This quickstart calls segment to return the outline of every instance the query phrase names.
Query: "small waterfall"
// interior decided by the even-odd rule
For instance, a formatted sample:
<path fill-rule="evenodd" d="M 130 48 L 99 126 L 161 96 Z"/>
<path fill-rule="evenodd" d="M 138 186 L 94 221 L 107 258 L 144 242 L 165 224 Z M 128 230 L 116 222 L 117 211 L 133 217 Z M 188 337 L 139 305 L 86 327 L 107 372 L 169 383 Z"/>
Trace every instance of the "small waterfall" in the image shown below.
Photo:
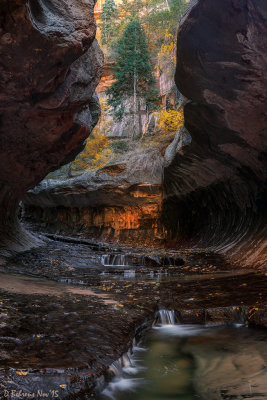
<path fill-rule="evenodd" d="M 121 377 L 125 369 L 130 369 L 134 367 L 132 357 L 131 351 L 127 351 L 129 352 L 123 354 L 119 359 L 112 363 L 109 369 L 110 372 L 117 377 Z"/>
<path fill-rule="evenodd" d="M 129 368 L 133 367 L 131 356 L 129 353 L 130 352 L 126 353 L 122 356 L 122 362 L 123 368 Z"/>
<path fill-rule="evenodd" d="M 103 391 L 103 387 L 106 381 L 102 379 L 98 380 L 98 386 L 97 391 L 103 396 L 105 396 L 100 398 L 115 400 L 119 397 L 116 396 L 120 396 L 122 392 L 127 391 L 132 392 L 135 388 L 139 386 L 144 382 L 144 378 L 135 377 L 137 373 L 147 368 L 139 365 L 139 356 L 137 359 L 135 354 L 139 354 L 141 350 L 142 351 L 148 350 L 137 346 L 136 339 L 133 339 L 132 347 L 129 351 L 125 353 L 117 360 L 110 365 L 109 370 L 108 379 L 108 383 Z"/>
<path fill-rule="evenodd" d="M 128 261 L 126 255 L 124 254 L 106 254 L 101 256 L 101 263 L 105 266 L 126 266 L 128 265 Z"/>
<path fill-rule="evenodd" d="M 163 309 L 158 311 L 158 314 L 160 322 L 163 325 L 175 325 L 175 311 L 173 310 L 167 310 Z"/>
<path fill-rule="evenodd" d="M 113 375 L 118 377 L 122 375 L 122 362 L 121 358 L 117 360 L 110 365 L 109 370 Z"/>

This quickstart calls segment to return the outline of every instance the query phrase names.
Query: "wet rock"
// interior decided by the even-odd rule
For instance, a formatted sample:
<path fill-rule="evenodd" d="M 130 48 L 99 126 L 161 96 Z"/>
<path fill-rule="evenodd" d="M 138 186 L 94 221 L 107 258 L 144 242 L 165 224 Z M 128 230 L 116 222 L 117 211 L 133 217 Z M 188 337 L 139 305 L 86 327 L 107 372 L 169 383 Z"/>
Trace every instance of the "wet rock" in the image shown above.
<path fill-rule="evenodd" d="M 177 266 L 184 265 L 185 263 L 183 259 L 179 256 L 165 256 L 160 258 L 160 264 L 162 264 L 164 266 Z"/>
<path fill-rule="evenodd" d="M 1 115 L 0 140 L 0 243 L 1 249 L 18 251 L 34 245 L 34 238 L 20 227 L 16 216 L 19 202 L 27 190 L 33 187 L 51 171 L 73 159 L 83 149 L 83 143 L 96 123 L 100 112 L 99 104 L 94 92 L 100 78 L 103 61 L 102 53 L 95 39 L 94 1 L 54 1 L 52 6 L 48 0 L 23 0 L 15 1 L 1 2 L 1 24 L 0 37 L 1 59 L 1 88 L 0 111 Z"/>
<path fill-rule="evenodd" d="M 196 324 L 212 324 L 243 324 L 247 323 L 249 310 L 249 306 L 232 306 L 226 307 L 220 306 L 220 307 L 197 309 L 193 309 L 181 310 L 177 313 L 178 315 L 179 322 L 183 323 Z M 196 299 L 190 298 L 189 301 L 194 303 Z"/>
<path fill-rule="evenodd" d="M 211 399 L 215 400 L 228 399 L 265 398 L 267 389 L 265 367 L 266 359 L 266 352 L 262 345 L 265 339 L 264 334 L 255 333 L 255 336 L 250 337 L 249 332 L 245 330 L 239 332 L 236 327 L 235 332 L 233 328 L 231 334 L 227 334 L 223 329 L 217 336 L 211 340 L 217 344 L 209 347 L 209 340 L 207 337 L 202 339 L 199 345 L 194 338 L 189 339 L 184 347 L 184 351 L 191 354 L 195 362 L 196 368 L 196 373 L 194 379 L 194 385 L 199 395 L 205 399 Z M 224 356 L 220 353 L 223 348 Z"/>
<path fill-rule="evenodd" d="M 248 320 L 249 324 L 256 326 L 264 327 L 267 328 L 267 308 L 265 307 L 260 306 L 260 308 L 256 307 L 252 308 L 249 312 L 249 316 Z"/>
<path fill-rule="evenodd" d="M 222 252 L 241 265 L 266 266 L 266 236 L 264 232 L 266 224 L 266 178 L 267 172 L 266 153 L 267 149 L 266 134 L 266 89 L 267 77 L 266 36 L 267 5 L 265 0 L 239 1 L 199 0 L 192 3 L 179 28 L 178 38 L 176 84 L 179 90 L 188 100 L 184 108 L 185 126 L 191 138 L 179 149 L 168 154 L 164 175 L 165 194 L 163 208 L 164 219 L 172 244 L 208 247 Z"/>

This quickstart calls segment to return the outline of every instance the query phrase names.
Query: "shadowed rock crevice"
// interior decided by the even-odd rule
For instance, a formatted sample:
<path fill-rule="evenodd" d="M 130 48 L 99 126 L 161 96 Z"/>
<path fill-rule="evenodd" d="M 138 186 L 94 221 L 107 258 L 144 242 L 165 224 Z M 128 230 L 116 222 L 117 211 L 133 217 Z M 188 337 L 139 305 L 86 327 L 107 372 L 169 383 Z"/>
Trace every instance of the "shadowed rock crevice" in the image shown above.
<path fill-rule="evenodd" d="M 21 251 L 32 246 L 36 246 L 42 242 L 39 239 L 35 237 L 28 232 L 20 225 L 17 214 L 18 214 L 19 200 L 14 194 L 12 190 L 6 185 L 1 185 L 1 194 L 0 198 L 1 202 L 0 227 L 1 247 L 1 255 L 5 256 L 9 255 L 10 251 Z M 0 258 L 0 266 L 2 261 Z"/>
<path fill-rule="evenodd" d="M 0 252 L 5 254 L 8 249 L 13 250 L 27 248 L 34 244 L 33 238 L 20 227 L 16 215 L 19 202 L 28 189 L 33 187 L 50 172 L 73 159 L 83 149 L 83 144 L 97 121 L 100 113 L 100 107 L 94 91 L 100 79 L 103 62 L 103 55 L 95 39 L 96 28 L 93 13 L 94 1 L 52 1 L 44 0 L 32 1 L 20 0 L 6 2 L 1 5 L 1 24 L 0 37 L 1 65 L 0 69 L 1 83 L 0 112 L 1 116 L 0 135 L 0 184 L 1 188 L 0 205 Z"/>
<path fill-rule="evenodd" d="M 198 0 L 192 4 L 183 20 L 178 33 L 176 83 L 178 88 L 188 100 L 185 106 L 185 126 L 192 138 L 191 143 L 179 149 L 165 168 L 164 175 L 165 194 L 163 206 L 164 220 L 172 242 L 181 245 L 202 246 L 221 251 L 242 264 L 259 266 L 266 264 L 266 179 L 267 171 L 266 154 L 267 146 L 266 129 L 267 123 L 266 108 L 267 60 L 266 51 L 267 45 L 266 36 L 267 4 L 263 1 L 249 0 L 231 1 Z"/>

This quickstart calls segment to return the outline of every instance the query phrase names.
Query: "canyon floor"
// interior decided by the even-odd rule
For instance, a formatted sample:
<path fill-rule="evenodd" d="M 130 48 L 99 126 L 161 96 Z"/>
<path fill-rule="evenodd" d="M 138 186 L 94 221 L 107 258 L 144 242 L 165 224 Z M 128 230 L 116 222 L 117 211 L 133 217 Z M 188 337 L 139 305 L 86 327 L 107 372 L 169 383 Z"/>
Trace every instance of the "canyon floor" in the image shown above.
<path fill-rule="evenodd" d="M 238 269 L 219 256 L 199 249 L 189 249 L 181 251 L 146 248 L 121 248 L 102 243 L 96 243 L 83 239 L 42 234 L 43 246 L 10 259 L 5 267 L 1 266 L 0 277 L 0 360 L 0 398 L 23 398 L 21 393 L 35 394 L 36 398 L 42 398 L 42 392 L 47 398 L 78 399 L 97 398 L 96 385 L 103 381 L 109 366 L 131 347 L 133 339 L 150 327 L 158 309 L 175 310 L 179 322 L 187 324 L 217 324 L 237 322 L 260 329 L 267 326 L 267 274 L 265 270 L 258 271 Z"/>

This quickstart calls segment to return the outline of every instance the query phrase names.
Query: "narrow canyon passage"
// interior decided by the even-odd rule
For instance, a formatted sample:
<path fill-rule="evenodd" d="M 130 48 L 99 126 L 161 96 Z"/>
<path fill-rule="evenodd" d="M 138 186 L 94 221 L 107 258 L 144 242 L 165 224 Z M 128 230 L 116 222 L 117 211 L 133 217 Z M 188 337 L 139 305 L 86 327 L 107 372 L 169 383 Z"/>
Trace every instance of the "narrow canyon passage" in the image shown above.
<path fill-rule="evenodd" d="M 100 0 L 96 3 L 92 0 L 2 0 L 0 4 L 0 351 L 0 399 L 125 400 L 267 400 L 267 231 L 266 227 L 267 125 L 267 4 L 265 0 Z"/>
<path fill-rule="evenodd" d="M 58 392 L 59 398 L 109 398 L 122 399 L 126 396 L 155 398 L 153 371 L 145 364 L 146 371 L 145 376 L 142 368 L 136 370 L 137 375 L 123 376 L 120 371 L 111 393 L 107 394 L 113 384 L 112 364 L 129 351 L 131 366 L 137 354 L 131 356 L 132 341 L 148 346 L 147 354 L 154 358 L 153 364 L 156 371 L 164 367 L 161 360 L 170 357 L 179 364 L 178 373 L 173 370 L 166 371 L 166 378 L 176 381 L 172 394 L 176 398 L 194 400 L 196 394 L 207 399 L 221 399 L 220 390 L 227 387 L 225 392 L 237 399 L 250 394 L 248 385 L 253 382 L 253 398 L 263 398 L 267 395 L 262 367 L 266 360 L 266 340 L 264 331 L 257 331 L 256 327 L 266 325 L 266 273 L 235 269 L 217 255 L 198 250 L 170 251 L 152 249 L 109 247 L 89 241 L 56 236 L 56 240 L 42 238 L 46 245 L 10 259 L 8 263 L 0 272 L 1 313 L 0 318 L 0 340 L 1 346 L 0 391 L 2 396 L 21 392 L 37 395 L 38 391 L 50 394 Z M 234 340 L 238 340 L 240 348 L 232 356 L 227 352 L 228 361 L 224 359 L 226 349 L 212 357 L 213 351 L 210 347 L 208 359 L 201 352 L 202 345 L 225 349 L 224 341 L 235 348 Z M 137 386 L 138 392 L 124 392 L 124 386 L 120 389 L 123 380 L 145 380 L 149 386 Z M 152 325 L 160 323 L 174 324 L 174 332 L 163 331 L 153 339 Z M 217 358 L 220 365 L 216 377 L 206 375 Z M 204 371 L 197 369 L 192 358 L 201 358 L 206 364 Z M 228 380 L 228 370 L 236 365 L 237 359 L 236 381 Z M 162 312 L 160 321 L 157 313 L 160 309 L 175 310 L 175 317 Z M 205 392 L 205 379 L 216 380 L 209 392 Z M 164 399 L 167 394 L 165 385 L 171 385 L 163 380 L 160 398 Z M 192 337 L 192 355 L 183 337 Z M 173 352 L 177 345 L 185 355 Z M 249 373 L 244 375 L 242 371 L 247 368 L 247 362 L 250 366 Z M 155 339 L 158 350 L 149 347 Z M 241 324 L 243 328 L 234 327 L 236 323 Z M 195 336 L 200 345 L 194 345 Z M 216 384 L 219 375 L 221 383 Z M 246 381 L 247 385 L 240 383 Z"/>

